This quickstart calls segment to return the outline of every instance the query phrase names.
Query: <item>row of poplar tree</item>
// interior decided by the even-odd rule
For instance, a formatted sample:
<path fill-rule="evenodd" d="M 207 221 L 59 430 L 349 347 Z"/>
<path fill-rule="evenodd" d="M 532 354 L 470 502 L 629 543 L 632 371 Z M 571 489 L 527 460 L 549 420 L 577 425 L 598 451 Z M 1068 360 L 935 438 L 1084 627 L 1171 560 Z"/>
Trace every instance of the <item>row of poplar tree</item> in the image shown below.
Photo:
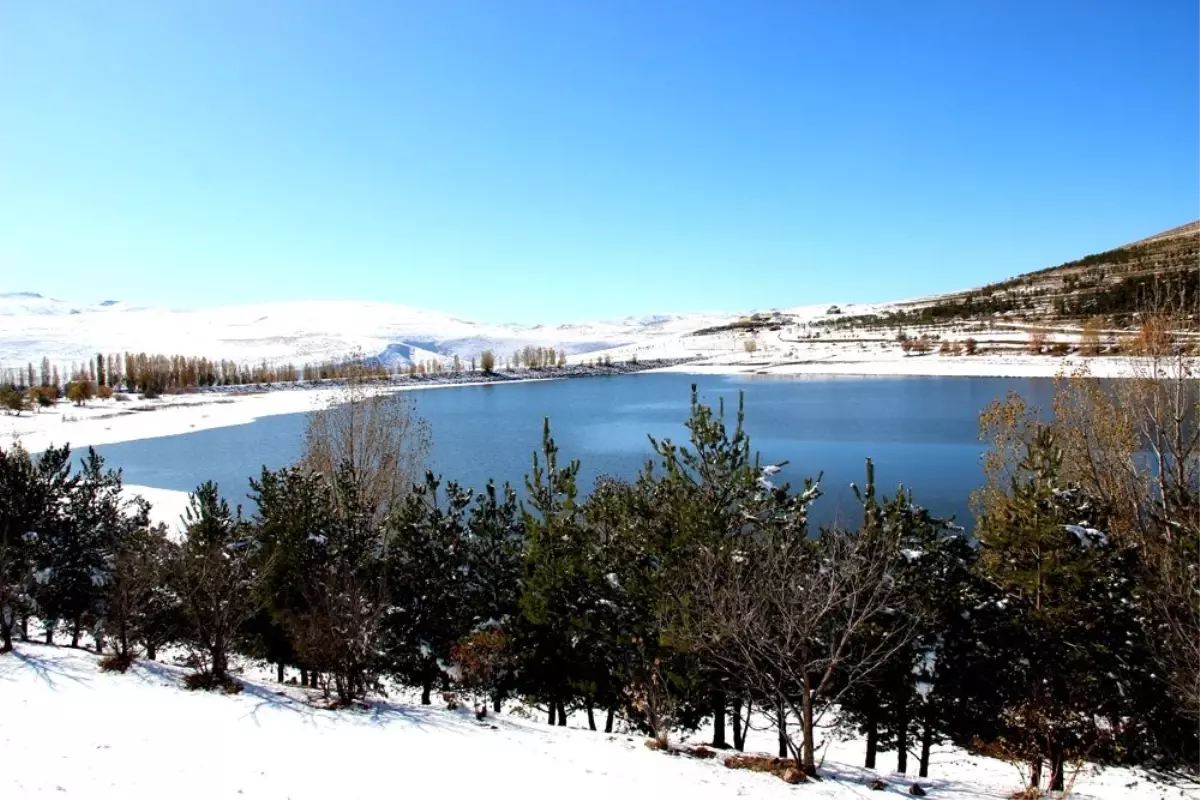
<path fill-rule="evenodd" d="M 0 370 L 0 386 L 24 392 L 33 389 L 53 389 L 61 391 L 70 383 L 87 381 L 96 386 L 152 395 L 214 387 L 285 384 L 306 381 L 342 380 L 362 376 L 367 372 L 380 379 L 402 376 L 473 373 L 481 370 L 491 374 L 498 365 L 495 353 L 487 349 L 477 358 L 462 359 L 457 354 L 445 359 L 427 359 L 406 364 L 399 361 L 389 366 L 359 355 L 348 358 L 301 364 L 262 361 L 257 363 L 192 356 L 137 353 L 112 354 L 98 353 L 91 359 L 61 367 L 44 357 L 37 366 L 31 361 L 23 367 Z M 566 366 L 566 352 L 552 347 L 527 347 L 513 352 L 505 364 L 506 369 L 520 368 L 541 369 Z"/>
<path fill-rule="evenodd" d="M 34 458 L 19 449 L 0 451 L 0 627 L 6 651 L 38 621 L 45 636 L 89 637 L 117 669 L 176 645 L 188 652 L 196 686 L 229 686 L 235 657 L 250 657 L 291 669 L 338 704 L 355 704 L 393 680 L 421 689 L 424 703 L 436 689 L 468 693 L 480 715 L 512 698 L 541 706 L 552 724 L 584 712 L 590 727 L 611 730 L 617 717 L 660 738 L 712 719 L 715 746 L 743 748 L 753 719 L 773 721 L 781 754 L 814 775 L 825 738 L 853 731 L 865 737 L 868 767 L 879 751 L 895 753 L 902 773 L 911 753 L 925 776 L 932 746 L 945 741 L 1027 765 L 1030 782 L 1061 786 L 1074 764 L 1090 761 L 1194 768 L 1198 751 L 1195 698 L 1185 691 L 1196 672 L 1170 651 L 1171 627 L 1195 612 L 1195 573 L 1172 589 L 1151 552 L 1188 561 L 1200 543 L 1190 472 L 1166 499 L 1146 495 L 1145 524 L 1167 549 L 1115 534 L 1107 500 L 1067 480 L 1062 433 L 1033 419 L 1020 437 L 996 438 L 993 455 L 1009 469 L 988 487 L 975 536 L 919 507 L 906 491 L 880 496 L 868 461 L 860 526 L 812 530 L 807 513 L 820 494 L 819 480 L 794 491 L 752 451 L 739 408 L 733 425 L 693 393 L 687 445 L 651 439 L 655 455 L 633 481 L 601 478 L 584 498 L 577 483 L 578 462 L 560 460 L 548 426 L 522 493 L 490 484 L 479 493 L 429 475 L 417 482 L 388 453 L 399 397 L 359 395 L 310 432 L 306 460 L 252 480 L 253 513 L 245 516 L 208 483 L 194 493 L 181 538 L 149 523 L 147 504 L 122 497 L 120 478 L 91 450 L 73 473 L 68 448 L 53 448 Z M 991 411 L 1011 424 L 1023 409 L 1007 405 Z"/>

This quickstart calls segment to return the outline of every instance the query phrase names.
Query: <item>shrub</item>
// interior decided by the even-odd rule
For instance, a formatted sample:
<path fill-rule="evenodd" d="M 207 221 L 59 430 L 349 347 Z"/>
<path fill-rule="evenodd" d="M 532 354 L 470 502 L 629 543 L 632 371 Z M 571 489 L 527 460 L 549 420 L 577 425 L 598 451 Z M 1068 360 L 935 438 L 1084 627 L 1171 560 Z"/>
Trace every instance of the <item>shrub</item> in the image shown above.
<path fill-rule="evenodd" d="M 90 380 L 85 378 L 70 382 L 67 387 L 67 398 L 72 402 L 80 406 L 95 396 L 95 384 Z"/>
<path fill-rule="evenodd" d="M 725 759 L 724 764 L 727 769 L 741 769 L 756 772 L 760 772 L 772 774 L 782 778 L 783 774 L 788 770 L 794 768 L 795 764 L 794 760 L 768 756 L 750 755 L 735 755 Z"/>
<path fill-rule="evenodd" d="M 116 672 L 125 673 L 133 664 L 135 659 L 132 653 L 127 652 L 123 654 L 117 653 L 111 654 L 101 659 L 98 663 L 99 669 L 106 672 Z"/>
<path fill-rule="evenodd" d="M 29 397 L 31 405 L 36 405 L 40 408 L 52 407 L 57 401 L 58 397 L 58 391 L 55 387 L 45 386 L 31 388 L 29 391 Z"/>
<path fill-rule="evenodd" d="M 1070 350 L 1070 345 L 1066 343 L 1060 342 L 1050 346 L 1049 353 L 1056 356 L 1065 356 Z"/>
<path fill-rule="evenodd" d="M 220 691 L 227 694 L 236 694 L 242 692 L 242 685 L 230 677 L 219 677 L 212 672 L 206 670 L 192 673 L 184 677 L 184 687 L 189 690 Z"/>
<path fill-rule="evenodd" d="M 19 391 L 10 387 L 0 388 L 0 407 L 4 408 L 8 413 L 19 415 L 21 411 L 26 408 L 26 397 Z"/>
<path fill-rule="evenodd" d="M 978 342 L 973 338 L 968 338 L 963 342 L 965 353 L 968 355 L 976 355 L 978 348 Z"/>
<path fill-rule="evenodd" d="M 758 344 L 756 339 L 751 338 L 744 340 L 743 344 L 744 348 L 747 353 L 752 354 L 756 352 Z"/>
<path fill-rule="evenodd" d="M 107 385 L 98 386 L 97 395 L 100 399 L 107 400 L 113 397 L 114 393 L 111 387 Z"/>
<path fill-rule="evenodd" d="M 489 374 L 493 373 L 495 366 L 495 354 L 490 350 L 484 350 L 480 358 L 480 365 L 484 373 Z"/>
<path fill-rule="evenodd" d="M 127 402 L 131 400 L 130 396 L 125 393 L 118 392 L 114 396 L 114 400 L 118 402 Z"/>

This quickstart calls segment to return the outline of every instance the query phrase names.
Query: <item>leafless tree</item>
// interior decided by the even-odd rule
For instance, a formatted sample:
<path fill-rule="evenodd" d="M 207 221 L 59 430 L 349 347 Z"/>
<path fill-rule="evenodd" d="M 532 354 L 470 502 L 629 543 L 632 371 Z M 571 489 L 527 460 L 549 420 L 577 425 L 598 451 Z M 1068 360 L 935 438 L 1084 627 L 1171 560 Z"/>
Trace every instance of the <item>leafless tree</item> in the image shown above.
<path fill-rule="evenodd" d="M 815 729 L 845 693 L 864 680 L 913 638 L 916 624 L 887 625 L 885 633 L 866 636 L 867 630 L 901 601 L 890 571 L 897 544 L 890 533 L 870 535 L 829 530 L 814 541 L 784 525 L 758 534 L 731 552 L 703 554 L 696 578 L 694 604 L 699 610 L 689 626 L 693 642 L 709 656 L 723 663 L 741 683 L 744 693 L 760 699 L 764 711 L 772 717 L 800 770 L 815 775 Z M 798 745 L 788 727 L 788 718 L 799 720 L 800 738 Z"/>
<path fill-rule="evenodd" d="M 365 500 L 374 507 L 380 519 L 397 508 L 419 476 L 429 450 L 430 439 L 428 423 L 416 414 L 414 402 L 407 393 L 390 391 L 370 380 L 371 371 L 364 369 L 352 374 L 345 386 L 323 408 L 312 413 L 308 421 L 302 465 L 311 471 L 331 476 L 346 463 L 353 468 Z"/>

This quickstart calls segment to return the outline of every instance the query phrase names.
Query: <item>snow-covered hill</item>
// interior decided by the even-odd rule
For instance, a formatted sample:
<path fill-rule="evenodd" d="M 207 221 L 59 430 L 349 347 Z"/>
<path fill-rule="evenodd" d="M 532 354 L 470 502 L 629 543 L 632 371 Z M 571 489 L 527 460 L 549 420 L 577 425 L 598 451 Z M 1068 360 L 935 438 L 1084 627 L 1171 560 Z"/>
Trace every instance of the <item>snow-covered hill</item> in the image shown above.
<path fill-rule="evenodd" d="M 181 690 L 182 667 L 142 661 L 124 675 L 98 671 L 96 656 L 88 651 L 21 643 L 13 654 L 0 655 L 0 736 L 5 761 L 0 773 L 0 797 L 18 799 L 83 796 L 91 800 L 159 798 L 369 798 L 423 796 L 454 798 L 517 796 L 524 798 L 683 798 L 786 797 L 841 798 L 878 796 L 864 785 L 878 776 L 889 785 L 879 796 L 903 796 L 915 778 L 851 767 L 861 756 L 861 742 L 836 742 L 823 750 L 822 781 L 793 787 L 769 775 L 725 768 L 720 757 L 708 760 L 648 751 L 641 736 L 599 733 L 576 727 L 552 728 L 507 712 L 477 722 L 468 711 L 414 705 L 398 699 L 375 701 L 369 709 L 332 711 L 317 709 L 299 687 L 276 684 L 262 672 L 242 677 L 243 691 L 233 696 Z M 1020 774 L 1010 765 L 947 748 L 936 748 L 929 778 L 919 781 L 932 799 L 967 800 L 1009 797 L 1019 786 Z M 1131 769 L 1084 769 L 1075 782 L 1072 798 L 1103 800 L 1195 797 L 1194 786 L 1164 786 Z M 750 748 L 773 749 L 775 733 L 755 728 L 747 741 Z"/>
<path fill-rule="evenodd" d="M 403 362 L 458 355 L 466 360 L 489 348 L 502 358 L 526 346 L 551 347 L 575 354 L 679 338 L 697 329 L 727 322 L 736 315 L 719 313 L 675 314 L 601 322 L 550 326 L 477 323 L 434 311 L 378 302 L 332 301 L 281 302 L 188 311 L 133 307 L 117 302 L 82 304 L 56 300 L 29 293 L 0 294 L 0 365 L 15 366 L 47 357 L 56 362 L 83 361 L 98 352 L 140 352 L 194 355 L 245 361 L 289 361 L 300 363 L 342 358 L 354 350 Z"/>

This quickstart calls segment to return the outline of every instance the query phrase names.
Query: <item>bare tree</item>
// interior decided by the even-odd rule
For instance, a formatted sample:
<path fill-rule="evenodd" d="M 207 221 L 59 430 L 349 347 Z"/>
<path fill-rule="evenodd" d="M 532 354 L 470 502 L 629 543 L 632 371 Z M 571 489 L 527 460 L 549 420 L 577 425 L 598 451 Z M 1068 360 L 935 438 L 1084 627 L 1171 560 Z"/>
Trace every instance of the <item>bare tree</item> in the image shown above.
<path fill-rule="evenodd" d="M 1028 349 L 1031 354 L 1039 354 L 1045 349 L 1048 339 L 1048 333 L 1045 328 L 1039 327 L 1030 329 L 1027 345 Z"/>
<path fill-rule="evenodd" d="M 1086 356 L 1099 356 L 1103 349 L 1102 336 L 1104 329 L 1104 319 L 1099 317 L 1094 317 L 1086 321 L 1082 329 L 1080 340 L 1080 352 Z"/>
<path fill-rule="evenodd" d="M 731 552 L 711 552 L 701 557 L 696 582 L 695 606 L 700 609 L 689 634 L 708 656 L 724 663 L 741 680 L 744 693 L 762 699 L 762 709 L 774 721 L 787 748 L 804 774 L 815 775 L 816 727 L 845 693 L 867 678 L 915 635 L 915 625 L 889 625 L 884 635 L 866 636 L 867 629 L 901 600 L 890 570 L 897 544 L 891 533 L 861 534 L 829 530 L 814 541 L 782 525 L 745 541 L 744 546 Z M 800 740 L 798 744 L 788 725 L 788 718 L 799 720 Z"/>
<path fill-rule="evenodd" d="M 325 408 L 313 412 L 309 418 L 301 464 L 310 471 L 331 477 L 344 465 L 351 467 L 365 500 L 381 519 L 399 505 L 419 476 L 428 453 L 430 441 L 428 423 L 415 412 L 415 403 L 408 394 L 390 391 L 371 382 L 369 371 L 361 370 L 351 375 L 344 388 L 333 397 Z"/>

